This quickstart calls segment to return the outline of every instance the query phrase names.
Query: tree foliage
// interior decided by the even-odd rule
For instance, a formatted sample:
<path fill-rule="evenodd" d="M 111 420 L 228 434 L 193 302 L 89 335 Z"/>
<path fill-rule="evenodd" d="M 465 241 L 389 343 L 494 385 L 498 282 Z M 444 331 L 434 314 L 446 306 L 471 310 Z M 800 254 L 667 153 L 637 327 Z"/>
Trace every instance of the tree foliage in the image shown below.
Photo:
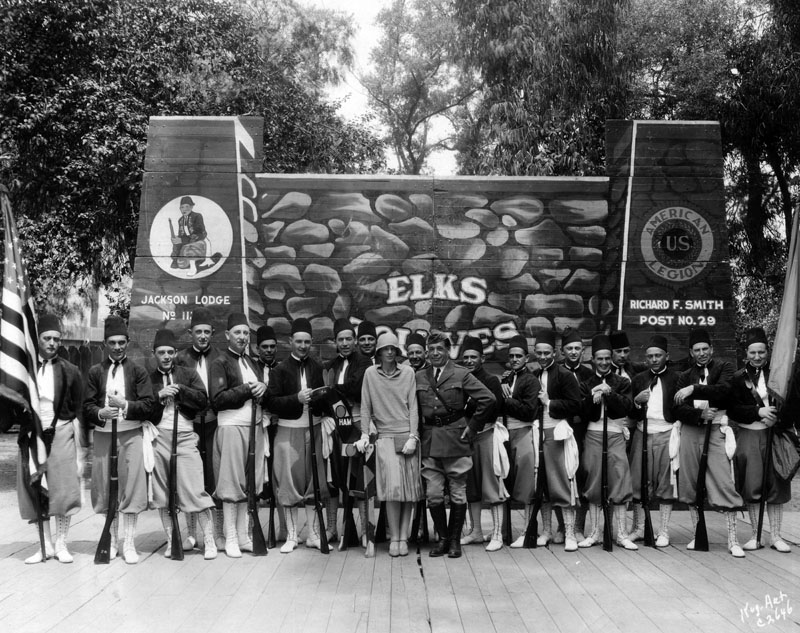
<path fill-rule="evenodd" d="M 382 145 L 362 123 L 345 123 L 320 96 L 315 82 L 323 77 L 309 70 L 313 56 L 327 54 L 326 47 L 308 37 L 293 48 L 284 32 L 279 46 L 270 44 L 270 29 L 277 36 L 281 25 L 259 22 L 258 15 L 241 5 L 217 0 L 67 0 L 55 3 L 37 0 L 4 0 L 0 13 L 0 178 L 10 185 L 12 200 L 30 263 L 30 273 L 40 304 L 54 301 L 77 283 L 114 286 L 129 273 L 134 249 L 148 117 L 156 115 L 259 115 L 265 117 L 264 170 L 271 171 L 365 172 L 382 167 Z"/>
<path fill-rule="evenodd" d="M 457 33 L 450 0 L 394 0 L 388 7 L 380 11 L 376 20 L 382 30 L 381 38 L 371 52 L 372 70 L 359 79 L 368 92 L 370 103 L 388 131 L 386 142 L 392 149 L 404 174 L 420 174 L 432 152 L 448 148 L 452 145 L 452 135 L 440 130 L 452 128 L 452 121 L 461 117 L 456 111 L 464 108 L 476 90 L 476 76 L 457 62 L 456 42 Z"/>
<path fill-rule="evenodd" d="M 627 0 L 453 0 L 461 27 L 461 48 L 466 52 L 468 63 L 480 73 L 486 87 L 471 124 L 461 134 L 459 162 L 462 173 L 525 175 L 586 175 L 602 173 L 604 158 L 604 123 L 607 118 L 622 118 L 626 112 L 628 71 L 617 49 L 617 33 Z"/>

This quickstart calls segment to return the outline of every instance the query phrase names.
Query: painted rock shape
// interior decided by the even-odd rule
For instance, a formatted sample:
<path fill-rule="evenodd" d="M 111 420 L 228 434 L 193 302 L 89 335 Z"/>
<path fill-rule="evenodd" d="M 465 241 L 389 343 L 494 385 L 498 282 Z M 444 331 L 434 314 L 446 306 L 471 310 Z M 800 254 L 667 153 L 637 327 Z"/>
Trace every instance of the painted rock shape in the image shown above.
<path fill-rule="evenodd" d="M 571 247 L 569 250 L 568 257 L 571 262 L 579 263 L 581 265 L 585 267 L 596 267 L 603 263 L 603 251 L 599 249 L 587 247 Z"/>
<path fill-rule="evenodd" d="M 328 242 L 330 235 L 329 230 L 325 225 L 303 219 L 301 219 L 286 226 L 280 238 L 282 243 L 296 246 L 300 246 L 308 244 Z"/>
<path fill-rule="evenodd" d="M 410 218 L 413 214 L 412 204 L 403 198 L 393 194 L 383 194 L 376 199 L 375 204 L 375 209 L 378 214 L 390 222 L 401 222 Z"/>
<path fill-rule="evenodd" d="M 331 256 L 335 248 L 334 244 L 328 243 L 323 243 L 319 244 L 311 244 L 300 247 L 298 254 L 300 257 L 309 258 L 319 258 L 326 259 Z"/>
<path fill-rule="evenodd" d="M 444 322 L 446 330 L 453 330 L 466 329 L 470 327 L 472 323 L 473 308 L 471 306 L 464 304 L 454 306 L 446 316 Z"/>
<path fill-rule="evenodd" d="M 539 294 L 531 294 L 526 297 L 525 304 L 526 311 L 531 314 L 540 314 L 556 316 L 582 316 L 584 309 L 583 300 L 580 295 L 568 294 L 557 294 L 553 295 Z"/>
<path fill-rule="evenodd" d="M 380 255 L 368 252 L 360 255 L 343 267 L 343 272 L 347 274 L 359 275 L 382 276 L 387 274 L 391 269 L 391 265 Z"/>
<path fill-rule="evenodd" d="M 598 291 L 600 284 L 600 277 L 599 273 L 587 270 L 583 268 L 577 268 L 564 286 L 565 291 L 570 292 L 583 294 Z"/>
<path fill-rule="evenodd" d="M 519 275 L 522 271 L 528 262 L 528 251 L 525 249 L 513 247 L 501 250 L 501 277 L 504 279 L 510 279 Z"/>
<path fill-rule="evenodd" d="M 509 237 L 509 233 L 507 229 L 503 228 L 498 228 L 491 231 L 486 235 L 486 240 L 489 245 L 494 246 L 502 246 L 508 241 Z"/>
<path fill-rule="evenodd" d="M 600 226 L 587 226 L 585 227 L 571 226 L 566 229 L 576 244 L 583 246 L 600 246 L 606 241 L 606 229 Z"/>
<path fill-rule="evenodd" d="M 447 239 L 465 239 L 477 237 L 480 233 L 480 226 L 472 222 L 462 222 L 458 223 L 437 223 L 437 230 L 441 236 Z"/>
<path fill-rule="evenodd" d="M 486 246 L 482 239 L 474 238 L 476 239 L 460 240 L 441 244 L 441 259 L 449 261 L 451 266 L 458 269 L 463 268 L 482 258 L 486 250 Z"/>
<path fill-rule="evenodd" d="M 374 323 L 390 325 L 394 327 L 407 320 L 413 318 L 413 311 L 408 305 L 398 305 L 396 306 L 388 306 L 370 310 L 365 313 L 366 318 Z"/>
<path fill-rule="evenodd" d="M 288 337 L 291 332 L 291 324 L 288 319 L 281 317 L 274 317 L 267 320 L 267 324 L 273 328 L 278 337 Z"/>
<path fill-rule="evenodd" d="M 524 274 L 511 280 L 507 284 L 508 288 L 512 290 L 517 290 L 523 292 L 534 292 L 540 289 L 540 285 L 538 281 L 535 280 L 531 273 L 524 273 Z"/>
<path fill-rule="evenodd" d="M 522 297 L 521 293 L 502 293 L 490 292 L 488 298 L 488 303 L 493 306 L 507 312 L 516 312 L 519 308 L 522 301 Z"/>
<path fill-rule="evenodd" d="M 287 311 L 289 315 L 293 320 L 301 317 L 309 318 L 322 313 L 327 309 L 333 297 L 321 295 L 320 296 L 304 297 L 293 297 L 287 300 L 286 305 Z"/>
<path fill-rule="evenodd" d="M 379 218 L 372 210 L 368 199 L 361 192 L 349 192 L 345 193 L 325 193 L 315 200 L 310 211 L 310 215 L 320 222 L 336 218 L 346 222 L 355 221 L 370 224 L 379 222 Z"/>
<path fill-rule="evenodd" d="M 538 248 L 557 247 L 570 246 L 570 240 L 553 220 L 547 218 L 534 227 L 516 230 L 514 234 L 516 241 L 520 244 Z"/>
<path fill-rule="evenodd" d="M 516 321 L 516 316 L 495 308 L 484 306 L 479 306 L 475 312 L 473 319 L 473 327 L 489 327 L 493 328 L 503 321 Z"/>
<path fill-rule="evenodd" d="M 396 236 L 377 226 L 372 226 L 370 232 L 372 250 L 380 254 L 388 260 L 404 260 L 409 251 L 408 245 Z"/>
<path fill-rule="evenodd" d="M 606 200 L 602 199 L 595 199 L 593 200 L 554 200 L 550 205 L 551 211 L 558 221 L 564 224 L 574 225 L 603 224 L 608 216 L 608 204 Z"/>
<path fill-rule="evenodd" d="M 349 294 L 343 293 L 339 293 L 336 298 L 333 308 L 333 314 L 336 319 L 349 317 L 351 312 L 352 300 Z"/>
<path fill-rule="evenodd" d="M 429 218 L 433 216 L 433 199 L 427 194 L 410 194 L 409 199 L 416 209 L 418 217 Z"/>
<path fill-rule="evenodd" d="M 303 218 L 307 213 L 312 201 L 311 196 L 303 192 L 293 191 L 286 194 L 266 213 L 261 217 L 279 220 L 286 220 L 293 221 Z"/>
<path fill-rule="evenodd" d="M 285 246 L 268 247 L 264 249 L 264 254 L 267 259 L 271 261 L 274 260 L 293 260 L 296 256 L 296 252 L 293 247 L 283 245 Z"/>
<path fill-rule="evenodd" d="M 299 271 L 296 266 L 289 264 L 276 264 L 266 268 L 262 274 L 262 278 L 272 283 L 281 282 L 287 283 L 296 293 L 301 294 L 305 292 L 305 287 L 301 279 Z"/>
<path fill-rule="evenodd" d="M 243 220 L 242 224 L 243 232 L 244 237 L 247 242 L 252 243 L 257 243 L 259 239 L 259 234 L 257 228 L 247 220 Z"/>
<path fill-rule="evenodd" d="M 522 226 L 529 227 L 535 224 L 542 216 L 544 212 L 544 205 L 539 199 L 528 196 L 514 196 L 512 197 L 495 201 L 490 206 L 492 210 L 499 214 L 507 215 L 512 217 Z"/>
<path fill-rule="evenodd" d="M 526 322 L 525 331 L 534 337 L 541 331 L 546 330 L 553 330 L 553 325 L 550 320 L 544 317 L 532 317 Z M 529 349 L 532 350 L 534 346 L 530 346 Z"/>
<path fill-rule="evenodd" d="M 285 298 L 286 292 L 283 283 L 273 283 L 271 282 L 264 285 L 263 290 L 264 295 L 267 299 L 279 301 Z"/>
<path fill-rule="evenodd" d="M 536 275 L 540 282 L 544 291 L 550 293 L 554 292 L 560 289 L 563 282 L 570 273 L 569 269 L 547 269 L 543 268 L 536 271 Z"/>
<path fill-rule="evenodd" d="M 352 222 L 345 227 L 340 237 L 335 239 L 336 244 L 356 244 L 361 245 L 368 244 L 370 237 L 370 227 L 360 222 Z"/>
<path fill-rule="evenodd" d="M 482 208 L 473 208 L 466 212 L 465 216 L 474 221 L 489 229 L 494 229 L 498 227 L 500 223 L 500 220 L 497 214 L 488 209 Z"/>
<path fill-rule="evenodd" d="M 307 287 L 315 291 L 327 293 L 338 293 L 342 286 L 338 272 L 334 269 L 328 266 L 317 264 L 309 264 L 305 269 L 303 273 L 303 280 Z"/>
<path fill-rule="evenodd" d="M 268 245 L 274 242 L 282 228 L 284 227 L 285 223 L 281 221 L 261 223 L 261 233 L 262 243 Z"/>
<path fill-rule="evenodd" d="M 403 273 L 407 275 L 414 274 L 432 274 L 434 268 L 434 264 L 433 260 L 437 257 L 434 253 L 424 253 L 413 257 L 404 261 L 402 267 Z"/>

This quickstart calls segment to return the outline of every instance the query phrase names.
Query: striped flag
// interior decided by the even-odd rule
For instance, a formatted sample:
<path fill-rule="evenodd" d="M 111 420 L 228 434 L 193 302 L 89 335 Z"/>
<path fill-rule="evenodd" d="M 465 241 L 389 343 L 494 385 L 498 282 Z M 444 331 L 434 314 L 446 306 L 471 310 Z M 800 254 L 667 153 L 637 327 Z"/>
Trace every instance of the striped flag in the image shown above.
<path fill-rule="evenodd" d="M 20 425 L 20 447 L 27 448 L 29 471 L 31 483 L 40 483 L 46 489 L 44 473 L 47 455 L 39 415 L 39 397 L 36 379 L 37 343 L 36 323 L 31 290 L 21 253 L 16 224 L 12 212 L 7 189 L 0 184 L 0 205 L 3 214 L 5 251 L 2 299 L 2 318 L 0 322 L 0 386 L 21 397 L 30 410 L 29 423 Z"/>
<path fill-rule="evenodd" d="M 787 396 L 792 375 L 798 335 L 798 302 L 800 298 L 800 248 L 799 239 L 800 224 L 798 220 L 800 213 L 795 212 L 791 233 L 790 245 L 783 296 L 770 365 L 768 388 L 778 397 L 779 402 L 784 402 Z"/>

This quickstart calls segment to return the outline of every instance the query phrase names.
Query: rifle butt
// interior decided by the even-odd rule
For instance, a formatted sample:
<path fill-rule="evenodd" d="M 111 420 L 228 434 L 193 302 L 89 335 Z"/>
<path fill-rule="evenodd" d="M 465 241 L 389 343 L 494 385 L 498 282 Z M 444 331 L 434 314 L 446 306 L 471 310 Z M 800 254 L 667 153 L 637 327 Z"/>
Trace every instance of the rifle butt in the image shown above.
<path fill-rule="evenodd" d="M 171 511 L 171 527 L 172 533 L 170 555 L 173 560 L 184 560 L 184 555 L 181 536 L 177 512 Z"/>
<path fill-rule="evenodd" d="M 644 536 L 644 542 L 645 546 L 656 547 L 652 523 L 649 507 L 643 504 L 644 521 L 645 525 Z"/>
<path fill-rule="evenodd" d="M 603 536 L 603 550 L 609 552 L 613 551 L 613 531 L 612 508 L 610 508 L 608 504 L 605 504 L 603 508 L 604 533 Z"/>
<path fill-rule="evenodd" d="M 273 549 L 277 546 L 275 527 L 274 522 L 275 506 L 275 502 L 274 497 L 270 499 L 270 503 L 268 524 L 267 547 L 269 549 Z"/>
<path fill-rule="evenodd" d="M 709 551 L 709 543 L 705 518 L 702 509 L 698 509 L 699 514 L 698 519 L 698 523 L 696 527 L 694 539 L 694 550 L 705 552 Z"/>
<path fill-rule="evenodd" d="M 253 504 L 250 504 L 249 512 L 253 525 L 253 556 L 266 556 L 268 553 L 268 548 L 258 514 L 258 510 L 257 503 Z"/>

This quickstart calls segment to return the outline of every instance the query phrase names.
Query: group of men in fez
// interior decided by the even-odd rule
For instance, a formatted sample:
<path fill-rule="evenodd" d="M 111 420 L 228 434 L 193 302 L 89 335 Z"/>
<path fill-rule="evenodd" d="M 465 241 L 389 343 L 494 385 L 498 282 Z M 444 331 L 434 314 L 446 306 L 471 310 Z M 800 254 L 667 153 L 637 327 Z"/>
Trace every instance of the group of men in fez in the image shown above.
<path fill-rule="evenodd" d="M 759 502 L 766 495 L 772 547 L 782 553 L 791 550 L 780 534 L 783 504 L 790 499 L 790 483 L 772 475 L 763 481 L 766 428 L 793 424 L 768 399 L 769 352 L 763 328 L 747 331 L 745 367 L 736 372 L 730 362 L 716 360 L 709 332 L 699 329 L 688 333 L 689 367 L 680 372 L 670 361 L 666 338 L 653 335 L 645 348 L 646 364 L 631 363 L 629 342 L 624 331 L 596 335 L 591 342 L 591 364 L 583 364 L 583 338 L 572 330 L 561 335 L 562 361 L 556 361 L 556 333 L 544 330 L 535 336 L 533 371 L 527 339 L 519 334 L 508 341 L 508 368 L 499 379 L 484 370 L 483 342 L 468 335 L 462 342 L 458 364 L 451 359 L 451 342 L 445 333 L 411 334 L 406 341 L 407 362 L 415 369 L 422 428 L 422 471 L 428 506 L 438 538 L 429 555 L 460 557 L 462 544 L 488 542 L 487 551 L 503 547 L 502 503 L 512 500 L 524 505 L 528 522 L 540 472 L 547 482 L 538 545 L 563 542 L 567 552 L 602 542 L 602 461 L 607 459 L 607 500 L 613 509 L 615 540 L 629 551 L 644 537 L 642 453 L 646 420 L 648 496 L 660 501 L 656 546 L 668 547 L 670 517 L 674 500 L 688 504 L 695 525 L 698 517 L 696 485 L 707 424 L 711 425 L 705 484 L 708 505 L 726 514 L 729 552 L 736 558 L 762 545 L 755 540 Z M 347 486 L 340 444 L 359 443 L 361 382 L 366 368 L 375 362 L 376 325 L 339 318 L 333 327 L 337 356 L 324 367 L 310 354 L 314 335 L 308 319 L 298 318 L 291 324 L 290 356 L 277 363 L 278 337 L 269 325 L 257 329 L 255 358 L 251 357 L 251 328 L 244 314 L 228 315 L 224 351 L 211 346 L 214 329 L 209 309 L 196 308 L 189 328 L 190 346 L 180 352 L 174 332 L 158 330 L 152 343 L 156 367 L 151 374 L 127 357 L 129 338 L 125 321 L 112 315 L 105 322 L 106 359 L 91 368 L 84 384 L 76 367 L 58 355 L 62 329 L 57 318 L 46 314 L 39 318 L 38 380 L 42 426 L 54 435 L 48 460 L 49 502 L 43 512 L 46 554 L 66 563 L 74 560 L 66 547 L 70 517 L 80 510 L 80 460 L 88 428 L 95 429 L 91 497 L 96 514 L 108 512 L 112 420 L 117 424 L 118 509 L 123 525 L 122 557 L 130 565 L 138 561 L 135 540 L 138 513 L 149 508 L 159 508 L 168 540 L 171 535 L 168 507 L 171 439 L 177 433 L 177 507 L 187 516 L 186 550 L 201 544 L 206 560 L 216 558 L 218 549 L 235 558 L 252 549 L 252 532 L 245 504 L 248 492 L 245 469 L 251 425 L 255 419 L 256 485 L 271 479 L 282 516 L 281 552 L 292 552 L 300 542 L 298 508 L 306 507 L 306 547 L 337 538 L 338 496 Z M 325 401 L 312 398 L 315 388 L 334 385 L 349 407 L 352 429 L 324 428 Z M 319 492 L 328 507 L 327 532 L 320 528 L 315 513 L 311 455 L 316 455 L 318 473 L 328 473 Z M 743 546 L 737 541 L 736 512 L 747 505 L 754 534 Z M 21 517 L 36 523 L 36 507 L 22 484 L 18 487 Z M 483 504 L 491 507 L 492 531 L 487 539 L 482 533 L 480 515 Z M 111 557 L 119 554 L 118 515 L 112 527 Z M 633 526 L 627 529 L 625 508 L 633 502 Z M 56 540 L 52 539 L 49 516 L 56 517 Z M 512 468 L 516 474 L 509 490 L 504 479 Z M 38 551 L 25 562 L 42 561 Z M 523 533 L 510 546 L 522 547 Z M 339 443 L 331 449 L 329 434 Z"/>

